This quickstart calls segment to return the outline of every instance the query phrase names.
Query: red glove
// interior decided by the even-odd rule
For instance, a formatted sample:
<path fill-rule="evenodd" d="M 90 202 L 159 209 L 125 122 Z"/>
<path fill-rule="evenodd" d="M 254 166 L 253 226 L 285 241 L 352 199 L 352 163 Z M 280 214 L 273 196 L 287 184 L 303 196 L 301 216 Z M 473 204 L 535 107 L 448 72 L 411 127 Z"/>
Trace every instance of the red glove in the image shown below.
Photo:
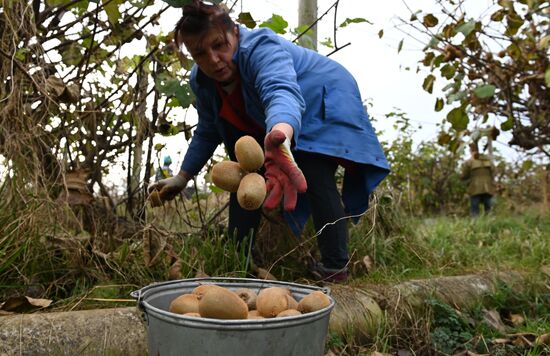
<path fill-rule="evenodd" d="M 272 130 L 265 138 L 264 144 L 265 152 L 265 171 L 267 193 L 267 197 L 264 203 L 265 209 L 273 209 L 277 207 L 284 195 L 284 211 L 293 211 L 297 202 L 297 193 L 304 193 L 307 189 L 307 183 L 303 174 L 295 162 L 290 149 L 290 141 L 281 130 Z"/>

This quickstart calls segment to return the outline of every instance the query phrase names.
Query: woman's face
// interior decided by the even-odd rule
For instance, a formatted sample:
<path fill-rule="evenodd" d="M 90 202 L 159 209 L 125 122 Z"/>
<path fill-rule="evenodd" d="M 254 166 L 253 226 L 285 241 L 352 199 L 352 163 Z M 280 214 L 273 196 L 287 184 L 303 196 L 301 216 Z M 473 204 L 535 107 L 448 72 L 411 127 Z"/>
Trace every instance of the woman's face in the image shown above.
<path fill-rule="evenodd" d="M 238 29 L 236 26 L 225 34 L 217 29 L 212 29 L 203 36 L 191 35 L 184 35 L 180 36 L 183 43 L 201 70 L 209 77 L 221 83 L 227 83 L 231 82 L 237 77 L 238 73 L 237 67 L 232 60 L 234 54 L 238 46 Z"/>

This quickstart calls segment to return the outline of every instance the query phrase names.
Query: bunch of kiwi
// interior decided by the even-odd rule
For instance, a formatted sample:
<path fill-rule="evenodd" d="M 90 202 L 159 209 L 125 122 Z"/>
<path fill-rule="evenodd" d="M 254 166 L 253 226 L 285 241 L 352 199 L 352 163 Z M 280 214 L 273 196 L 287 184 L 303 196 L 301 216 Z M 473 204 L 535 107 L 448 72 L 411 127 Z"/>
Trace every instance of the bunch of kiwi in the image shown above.
<path fill-rule="evenodd" d="M 256 173 L 263 165 L 264 161 L 264 153 L 261 147 L 253 137 L 247 135 L 238 139 L 235 145 L 235 155 L 238 162 L 230 161 L 222 161 L 215 164 L 212 169 L 211 176 L 212 182 L 218 187 L 229 192 L 236 192 L 239 205 L 244 209 L 249 210 L 257 210 L 262 204 L 266 195 L 266 187 L 265 180 L 260 174 Z"/>
<path fill-rule="evenodd" d="M 258 294 L 253 290 L 248 288 L 241 288 L 234 290 L 213 284 L 203 284 L 193 289 L 191 293 L 181 295 L 172 300 L 169 307 L 170 312 L 192 317 L 222 319 L 262 319 L 294 316 L 312 312 L 326 308 L 330 305 L 330 298 L 321 291 L 314 291 L 303 297 L 298 303 L 289 289 L 281 287 L 271 287 L 260 290 Z"/>

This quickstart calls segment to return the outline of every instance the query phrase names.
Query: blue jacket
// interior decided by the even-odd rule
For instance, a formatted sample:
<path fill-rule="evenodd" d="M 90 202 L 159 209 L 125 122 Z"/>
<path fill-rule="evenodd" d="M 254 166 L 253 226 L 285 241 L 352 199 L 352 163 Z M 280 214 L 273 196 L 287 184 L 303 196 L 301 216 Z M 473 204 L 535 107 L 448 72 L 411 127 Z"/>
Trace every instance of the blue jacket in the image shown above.
<path fill-rule="evenodd" d="M 238 47 L 233 58 L 239 69 L 246 113 L 269 132 L 276 123 L 289 123 L 294 129 L 294 150 L 313 152 L 346 159 L 358 163 L 358 169 L 345 173 L 342 194 L 342 198 L 347 212 L 354 215 L 362 213 L 368 208 L 368 196 L 389 172 L 389 166 L 362 102 L 359 89 L 354 78 L 342 65 L 313 51 L 294 44 L 266 28 L 250 30 L 240 26 Z M 198 123 L 181 168 L 192 175 L 197 174 L 211 157 L 219 144 L 223 142 L 233 157 L 232 149 L 238 136 L 218 115 L 221 103 L 213 80 L 209 78 L 195 65 L 191 72 L 190 85 L 196 96 L 196 106 L 199 116 Z M 299 234 L 311 212 L 304 194 L 300 197 L 295 211 L 285 216 L 294 232 Z"/>

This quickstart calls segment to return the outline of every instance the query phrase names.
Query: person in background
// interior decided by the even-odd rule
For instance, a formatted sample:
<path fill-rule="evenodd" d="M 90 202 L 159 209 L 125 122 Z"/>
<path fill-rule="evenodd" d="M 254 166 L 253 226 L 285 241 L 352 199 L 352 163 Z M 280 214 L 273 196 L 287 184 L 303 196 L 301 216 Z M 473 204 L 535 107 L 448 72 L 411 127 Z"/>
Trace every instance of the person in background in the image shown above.
<path fill-rule="evenodd" d="M 492 198 L 495 193 L 494 174 L 494 167 L 490 155 L 480 154 L 477 143 L 478 142 L 470 144 L 470 151 L 471 157 L 463 164 L 461 178 L 468 182 L 468 193 L 470 197 L 470 210 L 471 216 L 476 217 L 480 215 L 480 205 L 484 205 L 484 213 L 489 213 L 492 207 Z"/>
<path fill-rule="evenodd" d="M 165 156 L 163 160 L 163 164 L 156 172 L 155 177 L 155 181 L 159 181 L 163 179 L 168 178 L 173 176 L 173 172 L 171 168 L 172 161 L 171 157 L 168 155 L 166 156 Z"/>
<path fill-rule="evenodd" d="M 263 205 L 263 209 L 276 209 L 282 204 L 284 218 L 295 234 L 300 235 L 305 223 L 311 214 L 316 231 L 323 229 L 316 239 L 322 260 L 311 265 L 311 270 L 318 279 L 333 282 L 345 282 L 348 277 L 347 265 L 349 261 L 347 215 L 360 215 L 366 211 L 370 194 L 389 172 L 389 166 L 363 105 L 359 89 L 352 75 L 340 64 L 311 50 L 298 46 L 265 28 L 251 30 L 235 24 L 224 8 L 195 0 L 182 8 L 182 16 L 175 28 L 174 38 L 179 49 L 187 51 L 195 61 L 190 77 L 190 85 L 196 97 L 195 107 L 198 112 L 198 123 L 178 174 L 151 185 L 148 190 L 158 189 L 163 200 L 171 199 L 186 187 L 187 182 L 198 173 L 211 157 L 219 144 L 223 143 L 231 160 L 235 161 L 234 144 L 243 135 L 251 135 L 264 147 L 265 155 L 264 174 L 268 192 Z M 261 209 L 250 211 L 241 209 L 234 194 L 230 196 L 228 233 L 239 242 L 251 234 L 253 239 L 261 220 Z M 338 191 L 335 174 L 339 165 L 345 168 L 342 193 Z"/>

